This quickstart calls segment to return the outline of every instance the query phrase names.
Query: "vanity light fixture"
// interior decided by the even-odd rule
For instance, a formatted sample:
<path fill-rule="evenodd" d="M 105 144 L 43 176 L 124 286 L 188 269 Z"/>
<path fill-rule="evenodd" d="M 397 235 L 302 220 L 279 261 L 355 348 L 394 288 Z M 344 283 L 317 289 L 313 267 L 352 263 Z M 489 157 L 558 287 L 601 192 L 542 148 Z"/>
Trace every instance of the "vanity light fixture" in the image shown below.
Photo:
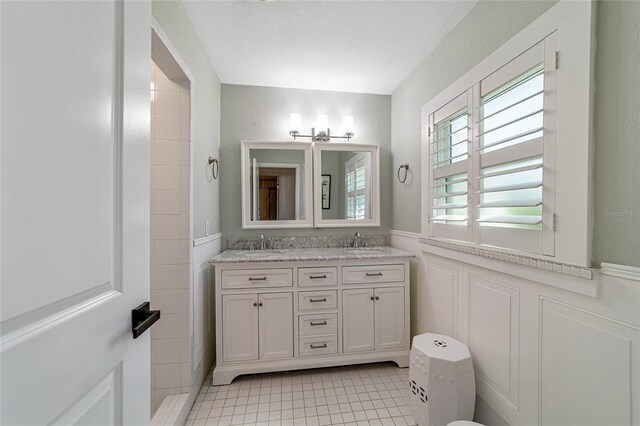
<path fill-rule="evenodd" d="M 301 116 L 299 113 L 290 113 L 290 130 L 289 134 L 295 139 L 298 137 L 309 137 L 315 142 L 327 142 L 331 139 L 349 139 L 354 136 L 353 127 L 354 120 L 352 115 L 347 115 L 343 117 L 343 124 L 344 136 L 335 136 L 331 135 L 327 115 L 322 114 L 317 116 L 317 122 L 316 127 L 311 128 L 311 135 L 306 135 L 300 134 Z M 316 135 L 316 128 L 318 129 L 318 133 Z"/>

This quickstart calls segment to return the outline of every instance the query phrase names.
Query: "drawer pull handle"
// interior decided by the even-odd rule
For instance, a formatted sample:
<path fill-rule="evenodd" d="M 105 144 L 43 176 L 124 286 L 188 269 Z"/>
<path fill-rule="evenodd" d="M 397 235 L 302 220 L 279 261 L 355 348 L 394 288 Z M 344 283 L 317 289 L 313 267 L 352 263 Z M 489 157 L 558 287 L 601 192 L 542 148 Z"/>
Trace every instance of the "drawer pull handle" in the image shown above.
<path fill-rule="evenodd" d="M 326 343 L 322 345 L 312 345 L 314 344 L 310 345 L 311 350 L 312 349 L 318 349 L 327 348 L 327 344 Z"/>
<path fill-rule="evenodd" d="M 316 276 L 311 275 L 309 278 L 312 279 L 326 279 L 327 277 L 327 275 L 325 274 Z"/>
<path fill-rule="evenodd" d="M 266 276 L 264 277 L 249 277 L 248 280 L 251 281 L 266 281 L 267 277 Z"/>
<path fill-rule="evenodd" d="M 326 296 L 325 298 L 319 299 L 309 299 L 310 303 L 326 302 L 327 300 Z"/>
<path fill-rule="evenodd" d="M 311 327 L 312 326 L 325 326 L 327 325 L 327 321 L 323 321 L 321 322 L 316 322 L 318 323 L 310 322 Z"/>
<path fill-rule="evenodd" d="M 376 272 L 378 273 L 366 273 L 366 276 L 369 277 L 379 277 L 383 275 L 381 272 Z"/>

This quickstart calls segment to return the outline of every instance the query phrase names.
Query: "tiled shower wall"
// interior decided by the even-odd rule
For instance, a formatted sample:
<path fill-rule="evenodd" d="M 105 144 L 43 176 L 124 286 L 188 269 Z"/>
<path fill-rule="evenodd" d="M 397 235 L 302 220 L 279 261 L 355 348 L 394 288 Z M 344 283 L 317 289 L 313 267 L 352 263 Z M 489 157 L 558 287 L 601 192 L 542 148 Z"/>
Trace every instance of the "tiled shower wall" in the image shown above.
<path fill-rule="evenodd" d="M 190 323 L 189 246 L 189 187 L 190 183 L 189 122 L 189 82 L 169 79 L 153 61 L 151 67 L 151 262 L 151 308 L 162 310 L 161 319 L 151 330 L 151 414 L 153 415 L 166 395 L 189 392 L 191 383 Z"/>

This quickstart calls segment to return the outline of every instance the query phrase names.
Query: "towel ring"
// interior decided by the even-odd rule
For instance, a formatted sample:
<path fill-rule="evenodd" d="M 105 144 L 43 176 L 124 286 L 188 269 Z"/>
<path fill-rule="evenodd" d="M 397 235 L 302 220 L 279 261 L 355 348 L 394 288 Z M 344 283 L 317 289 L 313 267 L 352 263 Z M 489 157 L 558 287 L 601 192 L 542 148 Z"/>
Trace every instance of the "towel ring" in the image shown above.
<path fill-rule="evenodd" d="M 400 165 L 397 172 L 397 176 L 400 183 L 405 183 L 405 182 L 407 178 L 409 168 L 409 164 L 407 163 Z M 401 176 L 401 170 L 404 169 L 404 174 L 402 178 Z"/>
<path fill-rule="evenodd" d="M 212 166 L 212 176 L 213 180 L 218 178 L 219 170 L 219 160 L 210 156 L 208 158 L 208 164 Z"/>

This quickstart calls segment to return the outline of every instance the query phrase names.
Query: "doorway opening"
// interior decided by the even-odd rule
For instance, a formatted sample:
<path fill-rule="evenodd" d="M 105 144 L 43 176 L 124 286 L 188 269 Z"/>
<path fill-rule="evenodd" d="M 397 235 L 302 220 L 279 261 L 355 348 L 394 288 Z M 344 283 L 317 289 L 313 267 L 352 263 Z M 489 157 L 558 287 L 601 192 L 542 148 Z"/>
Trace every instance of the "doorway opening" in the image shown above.
<path fill-rule="evenodd" d="M 151 190 L 150 245 L 151 259 L 150 300 L 152 309 L 159 309 L 162 313 L 160 320 L 151 331 L 151 418 L 166 398 L 186 400 L 191 390 L 192 369 L 191 294 L 192 235 L 190 121 L 191 81 L 156 32 L 152 29 L 151 82 L 150 93 L 151 109 L 150 174 Z"/>
<path fill-rule="evenodd" d="M 265 163 L 260 165 L 259 176 L 259 220 L 296 220 L 299 216 L 299 208 L 296 199 L 300 178 L 300 171 L 298 165 Z"/>
<path fill-rule="evenodd" d="M 252 204 L 255 220 L 297 220 L 301 218 L 300 203 L 297 196 L 301 186 L 301 173 L 299 164 L 281 163 L 259 163 L 254 157 L 252 165 L 252 173 L 255 181 L 252 181 Z"/>

